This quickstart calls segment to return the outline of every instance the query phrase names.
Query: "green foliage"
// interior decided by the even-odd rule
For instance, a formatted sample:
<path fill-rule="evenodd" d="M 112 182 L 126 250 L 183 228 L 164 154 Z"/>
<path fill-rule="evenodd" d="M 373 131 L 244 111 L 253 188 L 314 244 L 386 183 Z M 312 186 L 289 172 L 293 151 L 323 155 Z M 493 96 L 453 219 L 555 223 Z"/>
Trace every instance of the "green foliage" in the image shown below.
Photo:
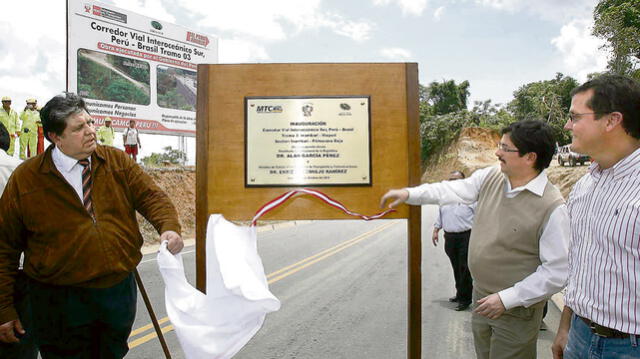
<path fill-rule="evenodd" d="M 476 126 L 484 128 L 489 128 L 498 131 L 509 124 L 515 121 L 514 117 L 505 107 L 500 104 L 493 104 L 491 100 L 486 100 L 484 101 L 475 101 L 474 106 L 471 112 L 474 118 L 472 122 Z"/>
<path fill-rule="evenodd" d="M 608 65 L 608 70 L 614 73 L 631 76 L 640 80 L 640 0 L 601 0 L 596 6 L 593 13 L 594 19 L 593 35 L 606 41 L 605 47 L 611 51 L 610 57 Z"/>
<path fill-rule="evenodd" d="M 421 143 L 421 157 L 423 162 L 446 146 L 458 136 L 462 128 L 467 126 L 472 122 L 469 111 L 465 110 L 459 111 L 441 115 L 429 116 L 422 122 L 420 127 Z"/>
<path fill-rule="evenodd" d="M 440 150 L 455 138 L 468 121 L 469 116 L 466 110 L 466 104 L 469 93 L 469 81 L 464 81 L 458 86 L 454 80 L 444 81 L 444 79 L 441 83 L 433 82 L 427 87 L 419 85 L 419 100 L 421 148 L 421 156 L 423 163 L 430 156 Z"/>
<path fill-rule="evenodd" d="M 433 82 L 426 88 L 423 87 L 424 93 L 420 94 L 423 100 L 428 107 L 431 115 L 442 115 L 461 110 L 466 109 L 470 85 L 468 81 L 464 81 L 458 85 L 454 80 L 444 81 L 441 83 Z"/>
<path fill-rule="evenodd" d="M 113 55 L 109 55 L 108 58 L 110 63 L 119 70 L 133 78 L 135 80 L 149 85 L 150 79 L 150 73 L 149 64 L 145 62 Z"/>
<path fill-rule="evenodd" d="M 82 56 L 78 56 L 78 89 L 81 96 L 94 99 L 146 105 L 150 102 L 149 94 L 145 92 L 117 73 L 104 66 L 98 64 L 93 61 Z"/>
<path fill-rule="evenodd" d="M 183 164 L 186 160 L 186 153 L 180 150 L 174 149 L 170 146 L 163 147 L 164 153 L 155 153 L 155 152 L 148 156 L 141 159 L 144 165 L 150 167 L 158 167 L 162 166 L 166 163 L 177 165 Z"/>
<path fill-rule="evenodd" d="M 109 101 L 139 104 L 149 104 L 149 96 L 141 91 L 129 81 L 119 75 L 113 79 L 109 83 L 104 91 L 104 94 Z"/>
<path fill-rule="evenodd" d="M 570 136 L 569 132 L 563 129 L 568 119 L 568 112 L 571 102 L 571 98 L 570 94 L 571 90 L 579 85 L 577 81 L 572 77 L 557 73 L 554 79 L 529 83 L 522 86 L 514 92 L 514 98 L 508 105 L 508 109 L 512 113 L 516 120 L 528 120 L 533 119 L 542 120 L 548 123 L 552 128 L 555 136 L 557 140 L 561 145 L 570 142 Z"/>

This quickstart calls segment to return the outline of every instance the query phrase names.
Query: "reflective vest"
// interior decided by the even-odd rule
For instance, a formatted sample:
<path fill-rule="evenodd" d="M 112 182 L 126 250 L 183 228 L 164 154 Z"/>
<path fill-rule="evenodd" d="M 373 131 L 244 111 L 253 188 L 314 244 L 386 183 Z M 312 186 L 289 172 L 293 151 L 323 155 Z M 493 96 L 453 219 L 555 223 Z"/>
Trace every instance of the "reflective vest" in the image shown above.
<path fill-rule="evenodd" d="M 40 115 L 38 111 L 34 110 L 26 110 L 21 113 L 20 118 L 22 122 L 22 126 L 18 129 L 22 132 L 28 132 L 37 133 L 37 129 L 38 125 L 37 124 L 40 120 Z M 28 129 L 28 131 L 24 131 L 24 129 Z"/>
<path fill-rule="evenodd" d="M 0 108 L 0 122 L 5 126 L 11 136 L 20 130 L 19 125 L 19 120 L 17 112 L 12 109 L 7 113 L 4 108 Z"/>
<path fill-rule="evenodd" d="M 115 132 L 113 127 L 109 127 L 103 126 L 98 129 L 97 134 L 98 140 L 104 145 L 114 146 L 113 145 L 114 138 L 115 136 Z"/>

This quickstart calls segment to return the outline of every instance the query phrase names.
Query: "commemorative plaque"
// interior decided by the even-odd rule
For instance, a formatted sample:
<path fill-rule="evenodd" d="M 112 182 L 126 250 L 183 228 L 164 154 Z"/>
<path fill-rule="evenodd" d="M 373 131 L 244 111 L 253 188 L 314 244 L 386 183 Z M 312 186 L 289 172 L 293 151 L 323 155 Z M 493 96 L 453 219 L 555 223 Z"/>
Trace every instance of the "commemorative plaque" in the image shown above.
<path fill-rule="evenodd" d="M 245 187 L 306 186 L 371 186 L 370 100 L 368 96 L 345 96 L 343 97 L 245 97 L 246 138 Z"/>

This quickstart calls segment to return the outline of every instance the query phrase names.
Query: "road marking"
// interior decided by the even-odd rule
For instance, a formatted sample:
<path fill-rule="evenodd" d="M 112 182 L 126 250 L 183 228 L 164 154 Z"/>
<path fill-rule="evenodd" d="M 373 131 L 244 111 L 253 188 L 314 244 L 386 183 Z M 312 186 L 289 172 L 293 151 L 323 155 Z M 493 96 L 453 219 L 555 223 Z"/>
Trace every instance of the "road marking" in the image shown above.
<path fill-rule="evenodd" d="M 268 284 L 274 283 L 307 267 L 331 256 L 347 248 L 356 244 L 361 241 L 370 237 L 396 224 L 398 222 L 392 222 L 381 226 L 371 231 L 365 233 L 353 239 L 347 241 L 342 244 L 326 250 L 292 265 L 272 273 L 267 276 L 268 280 Z M 286 269 L 294 267 L 294 268 L 280 275 L 276 275 Z M 276 274 L 275 278 L 268 279 Z"/>
<path fill-rule="evenodd" d="M 336 254 L 341 251 L 358 243 L 400 222 L 401 221 L 391 221 L 380 226 L 370 231 L 348 240 L 302 260 L 271 273 L 267 275 L 268 284 L 274 283 L 318 262 Z M 130 349 L 145 343 L 157 337 L 156 331 L 127 343 Z M 148 324 L 131 332 L 130 339 L 134 336 L 153 328 L 153 324 Z M 173 326 L 170 324 L 161 328 L 162 334 L 173 330 Z M 167 316 L 157 321 L 161 324 L 169 321 Z"/>
<path fill-rule="evenodd" d="M 128 343 L 130 349 L 145 343 L 157 337 L 157 335 L 154 330 L 154 332 L 146 335 L 133 341 Z M 161 327 L 161 332 L 164 334 L 172 330 L 173 330 L 173 326 L 171 324 L 167 326 L 162 328 Z"/>
<path fill-rule="evenodd" d="M 152 328 L 153 328 L 153 324 L 149 324 L 134 330 L 130 333 L 130 337 L 132 337 L 136 335 L 146 331 Z M 161 318 L 163 319 L 158 320 L 158 324 L 162 324 L 168 321 L 170 319 L 167 317 Z"/>

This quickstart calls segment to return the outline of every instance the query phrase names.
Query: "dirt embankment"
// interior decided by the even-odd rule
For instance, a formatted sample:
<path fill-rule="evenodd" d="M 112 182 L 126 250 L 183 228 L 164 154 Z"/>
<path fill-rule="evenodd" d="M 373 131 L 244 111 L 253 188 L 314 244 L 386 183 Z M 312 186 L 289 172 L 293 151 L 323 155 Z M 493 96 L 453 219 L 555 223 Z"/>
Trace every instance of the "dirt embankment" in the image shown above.
<path fill-rule="evenodd" d="M 422 183 L 431 183 L 447 179 L 451 171 L 460 170 L 468 176 L 478 169 L 497 164 L 495 153 L 500 136 L 497 131 L 481 128 L 472 127 L 463 129 L 458 138 L 441 152 L 428 161 L 422 177 Z M 566 167 L 560 167 L 554 157 L 554 159 L 547 171 L 548 179 L 559 188 L 565 198 L 567 198 L 575 182 L 587 172 L 588 166 Z"/>
<path fill-rule="evenodd" d="M 437 154 L 428 160 L 422 179 L 422 183 L 430 183 L 445 180 L 448 178 L 451 171 L 458 170 L 463 172 L 467 176 L 471 175 L 475 170 L 496 164 L 495 150 L 500 139 L 500 135 L 494 131 L 482 128 L 472 127 L 468 128 L 464 128 L 457 139 Z"/>
<path fill-rule="evenodd" d="M 144 170 L 151 176 L 158 186 L 168 194 L 177 210 L 182 227 L 182 234 L 183 238 L 190 238 L 194 237 L 195 231 L 195 170 L 193 167 L 168 167 L 170 168 L 148 169 Z M 146 243 L 155 243 L 159 241 L 159 236 L 151 224 L 138 214 L 138 219 L 142 233 Z"/>

